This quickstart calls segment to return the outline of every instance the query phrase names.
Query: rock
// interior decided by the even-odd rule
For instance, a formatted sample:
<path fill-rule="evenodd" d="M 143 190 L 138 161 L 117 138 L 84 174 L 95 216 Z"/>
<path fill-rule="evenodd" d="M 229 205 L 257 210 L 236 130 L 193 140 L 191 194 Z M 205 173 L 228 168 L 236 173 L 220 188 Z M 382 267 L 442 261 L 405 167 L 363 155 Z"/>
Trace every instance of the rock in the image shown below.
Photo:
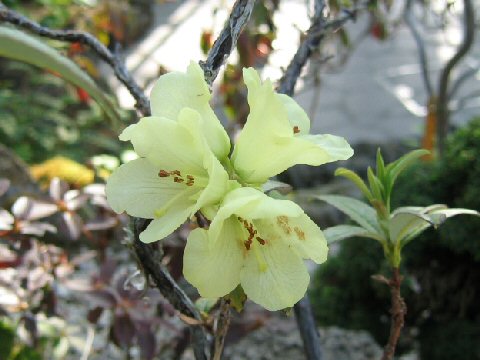
<path fill-rule="evenodd" d="M 227 347 L 223 358 L 227 360 L 300 360 L 305 359 L 302 342 L 295 323 L 292 319 L 282 319 L 276 318 L 270 320 L 265 326 L 260 329 L 249 334 L 237 343 Z M 366 331 L 358 331 L 346 330 L 335 327 L 329 327 L 327 328 L 320 328 L 320 333 L 323 355 L 323 360 L 376 360 L 381 357 L 382 351 L 380 347 Z"/>

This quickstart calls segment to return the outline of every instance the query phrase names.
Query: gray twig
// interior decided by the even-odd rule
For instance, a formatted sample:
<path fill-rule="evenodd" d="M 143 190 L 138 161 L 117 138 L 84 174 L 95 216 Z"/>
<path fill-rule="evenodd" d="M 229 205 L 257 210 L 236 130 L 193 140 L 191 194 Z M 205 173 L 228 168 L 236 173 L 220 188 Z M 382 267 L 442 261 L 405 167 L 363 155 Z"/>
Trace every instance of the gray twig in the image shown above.
<path fill-rule="evenodd" d="M 465 81 L 472 78 L 480 69 L 480 65 L 477 65 L 473 67 L 468 69 L 467 69 L 458 76 L 452 86 L 448 94 L 448 98 L 451 99 L 455 96 L 457 92 Z"/>
<path fill-rule="evenodd" d="M 454 68 L 466 54 L 467 54 L 474 42 L 475 26 L 475 11 L 471 0 L 464 0 L 463 25 L 464 35 L 463 40 L 457 51 L 447 63 L 443 69 L 441 74 L 438 92 L 437 107 L 437 138 L 439 154 L 442 156 L 444 151 L 446 136 L 448 131 L 449 121 L 449 110 L 448 106 L 449 82 L 451 73 Z"/>
<path fill-rule="evenodd" d="M 8 8 L 4 5 L 0 3 L 0 22 L 10 23 L 18 27 L 40 36 L 56 40 L 68 42 L 77 42 L 87 46 L 94 52 L 104 61 L 111 66 L 117 78 L 124 84 L 136 101 L 136 108 L 145 116 L 150 115 L 150 108 L 149 101 L 142 90 L 129 73 L 124 63 L 117 55 L 113 53 L 91 34 L 86 32 L 71 30 L 53 30 L 43 26 Z"/>
<path fill-rule="evenodd" d="M 310 302 L 306 294 L 294 307 L 294 311 L 296 320 L 304 346 L 304 348 L 307 360 L 322 360 L 322 354 L 320 342 L 320 336 L 317 329 L 312 310 Z"/>
<path fill-rule="evenodd" d="M 404 19 L 406 24 L 413 36 L 417 46 L 419 58 L 421 66 L 424 85 L 428 95 L 429 100 L 433 94 L 433 89 L 431 81 L 429 74 L 429 69 L 426 51 L 425 42 L 421 36 L 413 18 L 413 10 L 412 8 L 413 0 L 408 0 L 405 8 L 404 15 Z"/>
<path fill-rule="evenodd" d="M 352 10 L 344 10 L 341 16 L 334 20 L 328 21 L 325 15 L 323 15 L 323 10 L 319 11 L 318 9 L 324 9 L 318 4 L 310 27 L 307 31 L 305 37 L 287 68 L 279 83 L 277 90 L 278 92 L 292 96 L 294 92 L 294 88 L 297 81 L 303 68 L 310 57 L 319 46 L 321 42 L 325 37 L 329 30 L 336 29 L 340 27 L 348 21 L 356 18 L 357 9 Z"/>
<path fill-rule="evenodd" d="M 236 46 L 237 41 L 244 27 L 250 18 L 256 0 L 237 0 L 223 29 L 213 45 L 206 60 L 200 62 L 205 74 L 205 79 L 208 84 L 211 85 L 217 76 L 220 69 Z"/>

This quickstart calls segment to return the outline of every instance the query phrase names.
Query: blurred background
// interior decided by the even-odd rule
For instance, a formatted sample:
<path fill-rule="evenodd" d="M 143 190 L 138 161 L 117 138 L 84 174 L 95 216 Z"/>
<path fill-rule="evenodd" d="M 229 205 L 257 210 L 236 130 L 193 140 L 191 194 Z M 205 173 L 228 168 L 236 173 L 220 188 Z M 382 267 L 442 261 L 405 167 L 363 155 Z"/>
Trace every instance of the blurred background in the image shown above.
<path fill-rule="evenodd" d="M 148 287 L 129 249 L 128 218 L 114 213 L 105 201 L 104 182 L 116 167 L 136 157 L 130 146 L 117 140 L 121 129 L 138 120 L 134 99 L 105 63 L 82 43 L 41 40 L 77 64 L 95 83 L 101 93 L 64 81 L 65 74 L 0 55 L 0 359 L 191 359 L 193 355 L 188 347 L 189 331 L 158 291 Z M 423 206 L 435 203 L 480 210 L 480 81 L 479 0 L 422 1 L 418 0 L 361 1 L 329 0 L 327 10 L 333 20 L 355 9 L 357 15 L 343 26 L 331 26 L 303 72 L 295 90 L 295 97 L 312 119 L 312 133 L 328 133 L 345 137 L 356 152 L 350 160 L 321 167 L 295 166 L 278 177 L 294 188 L 288 197 L 298 202 L 323 229 L 347 221 L 333 208 L 311 199 L 318 194 L 337 193 L 361 197 L 351 185 L 332 175 L 338 166 L 345 166 L 365 177 L 367 166 L 375 164 L 375 154 L 379 146 L 388 163 L 411 149 L 425 147 L 435 154 L 412 167 L 397 182 L 393 206 Z M 156 78 L 169 71 L 184 71 L 190 62 L 204 59 L 235 3 L 227 0 L 4 0 L 3 5 L 49 28 L 87 30 L 125 61 L 129 71 L 148 96 Z M 404 250 L 403 293 L 409 310 L 397 353 L 401 359 L 480 359 L 480 220 L 459 216 L 437 231 L 431 228 Z M 320 331 L 325 359 L 378 359 L 389 330 L 389 290 L 369 277 L 386 270 L 381 247 L 371 240 L 353 238 L 332 246 L 328 262 L 318 267 L 311 265 L 310 297 Z M 279 80 L 309 28 L 314 7 L 313 0 L 257 0 L 252 16 L 226 66 L 213 84 L 213 107 L 232 138 L 242 128 L 249 110 L 241 74 L 243 67 L 253 66 L 275 83 Z M 244 312 L 234 317 L 226 344 L 225 359 L 302 359 L 303 351 L 293 316 L 282 313 L 268 313 L 248 302 Z M 191 297 L 199 297 L 181 276 L 183 247 L 192 224 L 187 224 L 165 241 L 164 264 Z M 440 140 L 436 137 L 439 120 L 436 111 L 439 103 L 447 108 L 447 138 Z M 445 149 L 441 157 L 434 150 L 439 141 L 445 141 Z M 197 307 L 208 313 L 209 305 L 200 300 Z"/>

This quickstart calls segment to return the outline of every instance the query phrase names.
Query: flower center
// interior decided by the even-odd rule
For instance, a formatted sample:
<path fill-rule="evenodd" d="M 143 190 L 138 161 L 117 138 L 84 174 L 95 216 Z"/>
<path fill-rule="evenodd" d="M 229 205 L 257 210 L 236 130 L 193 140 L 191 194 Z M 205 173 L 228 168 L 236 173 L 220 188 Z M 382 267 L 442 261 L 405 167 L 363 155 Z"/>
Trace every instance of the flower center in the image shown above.
<path fill-rule="evenodd" d="M 160 178 L 171 178 L 175 184 L 176 183 L 185 185 L 191 189 L 185 188 L 179 192 L 165 203 L 162 207 L 154 211 L 155 218 L 159 218 L 165 215 L 169 208 L 176 202 L 185 197 L 189 194 L 191 200 L 194 195 L 199 193 L 199 188 L 205 188 L 208 184 L 208 180 L 200 176 L 196 177 L 190 174 L 183 174 L 178 170 L 169 171 L 162 169 L 157 173 Z"/>
<path fill-rule="evenodd" d="M 168 177 L 172 177 L 174 182 L 179 183 L 185 183 L 185 185 L 189 186 L 193 186 L 195 183 L 195 178 L 193 175 L 187 174 L 184 177 L 181 172 L 178 170 L 169 171 L 161 169 L 158 174 L 159 177 L 164 178 Z"/>
<path fill-rule="evenodd" d="M 294 126 L 293 129 L 294 134 L 296 134 L 300 133 L 300 130 L 298 126 Z"/>
<path fill-rule="evenodd" d="M 265 245 L 267 241 L 259 236 L 257 236 L 258 232 L 254 227 L 254 225 L 246 220 L 240 217 L 237 217 L 237 218 L 249 234 L 247 240 L 244 241 L 244 245 L 247 251 L 250 250 L 253 242 L 254 237 L 260 245 Z"/>
<path fill-rule="evenodd" d="M 255 239 L 258 244 L 262 246 L 266 245 L 267 241 L 259 236 L 258 235 L 258 231 L 254 228 L 254 224 L 240 217 L 236 217 L 239 221 L 248 232 L 248 238 L 243 243 L 247 251 L 253 250 L 253 253 L 258 263 L 259 269 L 261 272 L 265 272 L 267 270 L 268 266 L 258 246 L 251 246 L 254 244 L 253 240 Z"/>

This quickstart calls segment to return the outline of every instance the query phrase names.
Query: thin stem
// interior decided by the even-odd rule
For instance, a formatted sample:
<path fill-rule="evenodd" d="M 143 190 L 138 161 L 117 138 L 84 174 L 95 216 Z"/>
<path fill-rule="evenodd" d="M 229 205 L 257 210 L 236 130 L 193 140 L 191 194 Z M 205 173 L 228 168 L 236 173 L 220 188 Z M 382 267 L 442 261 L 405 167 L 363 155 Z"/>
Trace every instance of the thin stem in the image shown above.
<path fill-rule="evenodd" d="M 104 61 L 111 66 L 116 76 L 120 82 L 124 84 L 136 101 L 136 108 L 145 116 L 150 115 L 150 108 L 149 101 L 140 87 L 129 73 L 124 63 L 116 53 L 113 53 L 91 34 L 86 32 L 71 30 L 54 30 L 44 27 L 37 23 L 14 11 L 9 9 L 4 5 L 0 3 L 0 22 L 4 22 L 12 24 L 18 27 L 40 36 L 56 40 L 74 43 L 78 42 L 89 47 L 94 52 Z"/>
<path fill-rule="evenodd" d="M 384 349 L 382 360 L 392 360 L 394 356 L 399 337 L 400 337 L 401 331 L 404 325 L 404 320 L 407 310 L 405 302 L 401 295 L 400 286 L 403 278 L 400 274 L 399 268 L 393 268 L 393 274 L 391 279 L 386 281 L 386 282 L 390 288 L 391 296 L 391 307 L 390 311 L 391 315 L 391 323 L 389 339 L 387 344 Z"/>

